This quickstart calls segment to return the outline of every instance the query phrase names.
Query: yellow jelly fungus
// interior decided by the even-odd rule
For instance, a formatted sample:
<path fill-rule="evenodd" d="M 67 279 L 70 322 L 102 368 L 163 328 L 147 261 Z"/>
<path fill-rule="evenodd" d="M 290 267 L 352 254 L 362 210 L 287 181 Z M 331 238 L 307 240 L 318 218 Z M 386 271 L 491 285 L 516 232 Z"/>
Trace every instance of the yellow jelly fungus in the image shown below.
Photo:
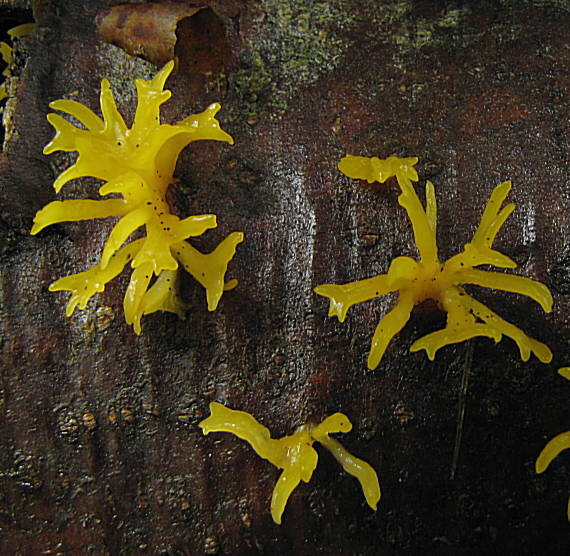
<path fill-rule="evenodd" d="M 76 127 L 58 114 L 50 113 L 47 117 L 56 131 L 55 137 L 44 149 L 44 155 L 58 150 L 79 152 L 78 160 L 54 181 L 56 193 L 69 181 L 84 176 L 92 176 L 105 182 L 99 189 L 100 196 L 114 195 L 104 200 L 69 200 L 52 202 L 36 213 L 31 233 L 36 234 L 47 226 L 60 222 L 112 217 L 120 217 L 106 241 L 98 264 L 86 271 L 62 278 L 51 284 L 50 291 L 68 290 L 72 293 L 66 312 L 69 317 L 78 305 L 83 310 L 91 296 L 104 290 L 105 284 L 118 275 L 129 262 L 134 269 L 124 298 L 124 310 L 127 323 L 132 324 L 137 335 L 141 332 L 140 320 L 143 315 L 160 310 L 175 312 L 183 319 L 185 308 L 177 293 L 176 283 L 179 263 L 205 288 L 209 311 L 215 310 L 223 292 L 236 286 L 237 280 L 224 281 L 226 269 L 244 235 L 240 232 L 232 232 L 209 254 L 202 254 L 185 241 L 217 226 L 216 216 L 212 214 L 191 216 L 181 220 L 171 212 L 166 199 L 167 188 L 175 181 L 173 174 L 179 154 L 190 142 L 207 139 L 233 143 L 233 138 L 221 129 L 215 117 L 221 106 L 212 103 L 204 112 L 189 116 L 174 125 L 160 124 L 160 107 L 172 94 L 163 85 L 175 65 L 171 60 L 152 80 L 135 79 L 138 101 L 132 127 L 128 128 L 117 109 L 108 80 L 102 79 L 100 101 L 103 120 L 87 107 L 73 100 L 55 100 L 50 107 L 75 117 L 85 128 Z M 132 233 L 144 225 L 146 236 L 125 244 Z"/>
<path fill-rule="evenodd" d="M 36 26 L 36 23 L 25 23 L 14 27 L 8 30 L 7 33 L 11 39 L 21 38 L 28 35 L 32 33 Z"/>
<path fill-rule="evenodd" d="M 352 455 L 335 439 L 328 436 L 332 433 L 348 432 L 353 428 L 350 420 L 343 413 L 336 413 L 328 417 L 320 425 L 308 424 L 300 426 L 292 435 L 277 439 L 272 439 L 269 430 L 248 413 L 228 408 L 216 402 L 212 402 L 209 407 L 211 415 L 198 424 L 206 435 L 212 432 L 229 432 L 248 442 L 258 455 L 283 470 L 274 488 L 271 503 L 271 514 L 275 523 L 280 524 L 282 515 L 289 497 L 300 481 L 309 482 L 318 462 L 318 455 L 312 444 L 317 441 L 330 451 L 346 472 L 357 478 L 360 483 L 368 505 L 375 511 L 381 494 L 377 474 L 369 464 Z"/>
<path fill-rule="evenodd" d="M 384 160 L 347 155 L 339 164 L 340 170 L 351 178 L 384 181 L 391 176 L 395 176 L 401 189 L 399 204 L 406 210 L 412 225 L 416 245 L 419 252 L 419 261 L 403 256 L 393 259 L 387 274 L 342 285 L 327 284 L 316 287 L 315 292 L 330 299 L 329 316 L 337 316 L 342 323 L 352 305 L 397 291 L 399 295 L 397 305 L 381 319 L 374 334 L 368 360 L 368 367 L 373 370 L 378 366 L 390 341 L 403 327 L 409 319 L 414 306 L 428 299 L 434 299 L 441 309 L 447 312 L 446 328 L 420 338 L 410 348 L 412 352 L 424 349 L 431 361 L 440 347 L 479 336 L 489 337 L 498 342 L 504 334 L 517 342 L 522 360 L 527 361 L 532 351 L 543 362 L 550 362 L 553 354 L 546 345 L 529 337 L 518 328 L 504 320 L 464 291 L 462 284 L 472 284 L 526 295 L 539 303 L 546 313 L 552 310 L 552 296 L 546 286 L 529 278 L 475 269 L 479 265 L 488 264 L 504 268 L 515 268 L 517 263 L 491 247 L 498 232 L 515 207 L 512 203 L 500 208 L 512 185 L 507 180 L 495 188 L 486 206 L 480 223 L 471 242 L 466 244 L 463 251 L 441 264 L 436 241 L 437 209 L 433 184 L 428 181 L 426 187 L 426 208 L 422 206 L 411 182 L 419 179 L 413 167 L 418 158 L 399 159 L 394 156 Z"/>
<path fill-rule="evenodd" d="M 13 50 L 11 46 L 5 42 L 0 42 L 0 56 L 7 67 L 3 70 L 2 74 L 5 78 L 10 76 L 10 65 L 12 64 L 13 60 L 12 52 Z M 37 24 L 31 23 L 25 23 L 9 29 L 7 32 L 11 39 L 21 38 L 31 33 Z M 6 81 L 0 87 L 0 101 L 9 96 L 6 87 Z"/>
<path fill-rule="evenodd" d="M 348 177 L 355 179 L 365 179 L 369 183 L 378 182 L 383 183 L 392 177 L 414 181 L 418 181 L 418 174 L 413 166 L 420 160 L 416 157 L 402 158 L 390 156 L 386 159 L 380 159 L 376 157 L 367 157 L 347 155 L 338 163 L 338 169 Z"/>
<path fill-rule="evenodd" d="M 548 467 L 554 458 L 555 458 L 564 450 L 570 448 L 570 431 L 567 431 L 556 436 L 547 443 L 537 458 L 535 465 L 535 471 L 539 474 L 544 472 Z M 570 367 L 565 367 L 558 370 L 558 372 L 565 378 L 570 380 Z M 570 497 L 568 501 L 567 514 L 568 521 L 570 521 Z"/>
<path fill-rule="evenodd" d="M 4 42 L 0 42 L 0 56 L 7 67 L 3 70 L 2 75 L 7 78 L 10 74 L 9 67 L 12 61 L 12 48 L 8 44 Z M 0 101 L 8 97 L 6 86 L 6 82 L 3 82 L 0 86 Z"/>

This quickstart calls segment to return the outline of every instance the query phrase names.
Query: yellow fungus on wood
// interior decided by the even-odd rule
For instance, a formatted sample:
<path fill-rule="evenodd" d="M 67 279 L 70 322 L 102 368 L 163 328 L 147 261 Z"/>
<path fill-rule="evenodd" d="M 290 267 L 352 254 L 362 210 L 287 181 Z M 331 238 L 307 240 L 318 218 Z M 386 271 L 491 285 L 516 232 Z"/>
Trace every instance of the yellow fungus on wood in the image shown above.
<path fill-rule="evenodd" d="M 438 349 L 446 345 L 463 341 L 478 336 L 486 336 L 498 342 L 503 334 L 510 337 L 517 343 L 522 360 L 527 361 L 533 352 L 544 363 L 551 362 L 552 353 L 546 345 L 529 337 L 518 328 L 504 320 L 488 308 L 468 295 L 462 285 L 472 284 L 526 295 L 536 301 L 547 313 L 552 310 L 552 296 L 547 287 L 542 283 L 523 277 L 475 269 L 480 265 L 492 265 L 504 268 L 515 268 L 517 263 L 491 247 L 498 232 L 515 207 L 512 203 L 501 207 L 511 187 L 511 182 L 505 181 L 495 188 L 486 206 L 480 223 L 471 242 L 466 244 L 463 251 L 443 263 L 439 259 L 436 239 L 437 207 L 433 184 L 428 181 L 426 185 L 426 207 L 422 205 L 411 182 L 419 179 L 413 166 L 419 159 L 390 157 L 385 160 L 348 155 L 339 162 L 339 169 L 349 177 L 384 182 L 390 177 L 396 177 L 401 190 L 398 200 L 410 219 L 419 256 L 419 261 L 404 256 L 393 259 L 386 274 L 342 285 L 328 284 L 317 286 L 314 292 L 330 299 L 329 316 L 337 316 L 341 323 L 352 305 L 394 292 L 399 294 L 397 305 L 382 318 L 375 331 L 368 359 L 368 367 L 373 370 L 378 366 L 390 341 L 403 327 L 409 319 L 414 306 L 428 299 L 434 299 L 447 314 L 447 323 L 445 328 L 420 338 L 411 347 L 412 352 L 424 349 L 432 361 Z"/>
<path fill-rule="evenodd" d="M 226 269 L 244 235 L 240 232 L 232 232 L 209 254 L 201 253 L 185 241 L 217 226 L 216 216 L 212 214 L 196 215 L 181 219 L 172 213 L 166 199 L 166 191 L 174 179 L 173 174 L 178 156 L 189 143 L 199 140 L 215 140 L 233 144 L 233 138 L 221 129 L 215 117 L 221 106 L 212 103 L 204 112 L 189 116 L 174 125 L 160 123 L 160 107 L 172 94 L 163 86 L 174 66 L 172 60 L 150 80 L 136 79 L 138 102 L 132 127 L 128 128 L 117 108 L 108 80 L 102 79 L 100 102 L 103 119 L 75 100 L 56 100 L 49 106 L 77 119 L 85 128 L 77 127 L 58 114 L 50 113 L 47 117 L 57 133 L 44 150 L 45 155 L 59 150 L 79 153 L 76 162 L 57 177 L 53 185 L 57 193 L 70 180 L 86 176 L 98 178 L 104 182 L 98 191 L 102 196 L 119 194 L 119 199 L 54 201 L 37 212 L 31 233 L 36 234 L 49 225 L 66 221 L 78 221 L 97 218 L 119 217 L 104 246 L 99 263 L 86 271 L 59 279 L 50 285 L 50 291 L 66 290 L 72 292 L 66 312 L 69 317 L 78 305 L 83 310 L 94 293 L 99 292 L 129 264 L 134 268 L 124 299 L 125 320 L 140 334 L 142 316 L 160 310 L 174 312 L 183 318 L 185 308 L 177 293 L 178 268 L 180 264 L 206 289 L 208 310 L 215 310 L 223 292 L 236 286 L 237 280 L 225 281 Z M 145 237 L 126 243 L 132 233 L 144 225 Z"/>
<path fill-rule="evenodd" d="M 269 430 L 248 413 L 228 408 L 214 401 L 210 405 L 210 415 L 199 424 L 206 436 L 211 432 L 229 432 L 248 442 L 258 455 L 283 470 L 274 488 L 271 503 L 271 515 L 276 524 L 280 524 L 283 511 L 291 494 L 301 481 L 309 482 L 318 461 L 318 454 L 312 446 L 316 440 L 329 450 L 345 471 L 355 477 L 360 482 L 367 504 L 375 511 L 381 494 L 377 474 L 369 464 L 351 454 L 335 439 L 330 437 L 331 433 L 348 432 L 353 428 L 350 420 L 343 413 L 336 413 L 328 417 L 320 425 L 308 424 L 302 425 L 291 435 L 278 439 L 272 439 Z"/>
<path fill-rule="evenodd" d="M 13 61 L 13 48 L 8 43 L 1 41 L 0 44 L 0 56 L 7 67 L 2 72 L 3 77 L 10 77 L 11 74 L 10 67 Z M 36 26 L 36 23 L 24 23 L 8 30 L 7 33 L 12 40 L 21 38 L 32 33 Z M 0 101 L 9 96 L 6 84 L 4 81 L 0 86 Z"/>
<path fill-rule="evenodd" d="M 6 65 L 6 68 L 1 72 L 4 77 L 10 77 L 10 65 L 12 62 L 12 47 L 4 42 L 0 42 L 0 56 L 2 60 Z M 7 84 L 5 80 L 0 86 L 0 101 L 8 97 Z"/>

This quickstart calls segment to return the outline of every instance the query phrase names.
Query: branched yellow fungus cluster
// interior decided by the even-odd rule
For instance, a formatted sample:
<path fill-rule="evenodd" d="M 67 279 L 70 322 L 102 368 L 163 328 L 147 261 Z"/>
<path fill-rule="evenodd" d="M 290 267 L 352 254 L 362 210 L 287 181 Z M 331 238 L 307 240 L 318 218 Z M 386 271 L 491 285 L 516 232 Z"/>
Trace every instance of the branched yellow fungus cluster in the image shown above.
<path fill-rule="evenodd" d="M 442 264 L 439 259 L 436 239 L 437 209 L 433 184 L 428 181 L 426 185 L 426 208 L 422 205 L 411 182 L 419 179 L 413 166 L 419 159 L 390 157 L 385 160 L 348 155 L 339 162 L 339 170 L 349 177 L 383 182 L 391 176 L 395 176 L 401 189 L 399 204 L 405 209 L 412 224 L 416 246 L 419 252 L 419 261 L 404 256 L 395 258 L 391 263 L 387 274 L 342 285 L 327 284 L 316 287 L 315 292 L 330 299 L 329 316 L 337 316 L 341 323 L 352 305 L 394 292 L 399 294 L 397 305 L 381 319 L 374 334 L 367 367 L 374 369 L 378 366 L 390 341 L 405 325 L 414 306 L 428 299 L 434 299 L 447 314 L 446 328 L 422 337 L 411 346 L 412 352 L 424 349 L 432 361 L 437 350 L 446 345 L 463 341 L 478 336 L 487 336 L 498 342 L 504 334 L 517 342 L 522 360 L 527 361 L 532 351 L 543 362 L 550 362 L 553 354 L 545 344 L 531 338 L 466 293 L 462 285 L 472 284 L 526 295 L 540 304 L 544 311 L 551 312 L 553 300 L 547 286 L 528 278 L 476 269 L 480 265 L 492 265 L 504 268 L 516 268 L 516 262 L 491 247 L 498 232 L 515 207 L 512 203 L 501 207 L 512 185 L 507 180 L 495 188 L 486 206 L 480 223 L 471 242 L 466 244 L 463 251 Z"/>
<path fill-rule="evenodd" d="M 336 413 L 328 417 L 320 425 L 306 424 L 298 428 L 294 434 L 278 439 L 272 439 L 269 430 L 248 413 L 228 408 L 213 401 L 210 405 L 210 415 L 199 424 L 205 435 L 211 432 L 229 432 L 248 442 L 258 455 L 283 470 L 274 488 L 271 503 L 271 515 L 276 524 L 280 524 L 282 515 L 289 497 L 301 480 L 308 483 L 318 463 L 318 454 L 312 446 L 315 441 L 320 443 L 330 451 L 346 472 L 357 478 L 360 483 L 368 505 L 375 511 L 380 497 L 380 489 L 377 474 L 369 464 L 353 456 L 335 439 L 328 436 L 332 433 L 348 432 L 353 428 L 350 421 L 343 413 Z"/>
<path fill-rule="evenodd" d="M 3 70 L 2 74 L 5 78 L 11 76 L 10 67 L 13 61 L 12 48 L 8 43 L 0 41 L 0 56 L 7 67 Z M 23 37 L 31 33 L 35 27 L 35 23 L 25 23 L 12 28 L 7 31 L 8 34 L 12 40 Z M 9 96 L 6 86 L 6 81 L 0 85 L 0 101 Z"/>
<path fill-rule="evenodd" d="M 548 467 L 554 458 L 556 458 L 562 451 L 570 448 L 570 431 L 568 431 L 560 434 L 551 439 L 545 446 L 537 458 L 535 465 L 535 469 L 538 474 L 543 473 Z M 565 367 L 558 370 L 560 375 L 569 380 L 570 380 L 570 367 Z M 567 513 L 568 521 L 570 521 L 570 498 L 568 499 Z"/>
<path fill-rule="evenodd" d="M 137 335 L 141 332 L 140 320 L 143 315 L 159 310 L 175 312 L 183 319 L 184 306 L 178 295 L 176 286 L 179 262 L 206 290 L 208 309 L 215 310 L 224 290 L 234 288 L 238 281 L 224 282 L 227 267 L 244 235 L 240 232 L 232 232 L 209 254 L 200 253 L 185 240 L 217 226 L 216 216 L 212 214 L 192 216 L 181 220 L 171 212 L 165 197 L 168 186 L 174 182 L 173 174 L 179 153 L 191 142 L 206 139 L 233 143 L 233 138 L 221 129 L 215 117 L 221 105 L 211 104 L 204 112 L 190 116 L 174 125 L 160 124 L 160 107 L 172 94 L 163 85 L 175 65 L 171 60 L 152 80 L 135 79 L 138 101 L 132 127 L 128 128 L 116 106 L 108 80 L 102 79 L 100 100 L 102 119 L 84 105 L 72 100 L 58 100 L 51 103 L 50 107 L 75 117 L 85 128 L 76 127 L 58 114 L 50 113 L 47 118 L 56 131 L 55 137 L 44 149 L 45 155 L 60 150 L 80 153 L 76 162 L 54 181 L 56 193 L 69 181 L 84 176 L 92 176 L 105 182 L 99 190 L 100 196 L 114 195 L 104 200 L 69 200 L 52 202 L 36 213 L 31 233 L 36 234 L 47 226 L 60 222 L 112 217 L 120 217 L 107 239 L 98 264 L 86 271 L 65 277 L 51 284 L 50 291 L 68 290 L 72 294 L 67 307 L 67 316 L 71 315 L 77 306 L 83 309 L 94 294 L 103 291 L 106 283 L 118 275 L 129 262 L 134 269 L 124 299 L 124 310 L 127 323 L 132 324 Z M 125 244 L 132 233 L 144 225 L 145 236 Z"/>

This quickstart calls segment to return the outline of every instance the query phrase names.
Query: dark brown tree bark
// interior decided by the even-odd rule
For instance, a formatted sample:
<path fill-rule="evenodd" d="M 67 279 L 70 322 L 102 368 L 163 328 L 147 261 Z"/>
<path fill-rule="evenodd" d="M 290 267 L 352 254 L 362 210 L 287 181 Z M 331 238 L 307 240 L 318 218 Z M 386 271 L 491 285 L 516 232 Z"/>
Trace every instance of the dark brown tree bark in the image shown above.
<path fill-rule="evenodd" d="M 101 77 L 110 78 L 122 112 L 132 118 L 134 106 L 133 78 L 151 76 L 158 68 L 100 40 L 96 26 L 97 14 L 119 2 L 100 0 L 38 0 L 33 7 L 38 29 L 17 45 L 11 85 L 14 96 L 5 108 L 6 140 L 0 161 L 0 270 L 2 274 L 0 412 L 0 554 L 566 554 L 567 545 L 568 454 L 562 454 L 543 476 L 534 474 L 534 461 L 548 439 L 569 428 L 568 384 L 554 371 L 568 362 L 570 267 L 570 113 L 570 3 L 561 0 L 480 2 L 217 0 L 197 19 L 183 20 L 177 27 L 179 70 L 167 83 L 174 96 L 163 108 L 163 122 L 173 122 L 220 100 L 222 127 L 234 136 L 235 146 L 199 141 L 182 153 L 169 199 L 177 215 L 217 213 L 219 227 L 192 243 L 207 252 L 232 230 L 246 233 L 228 273 L 240 286 L 224 294 L 218 310 L 208 313 L 203 291 L 191 278 L 183 282 L 183 295 L 192 305 L 185 322 L 166 312 L 145 316 L 140 338 L 124 321 L 122 299 L 128 278 L 123 274 L 72 318 L 65 318 L 66 293 L 48 293 L 47 286 L 61 276 L 86 269 L 98 257 L 113 222 L 95 221 L 54 225 L 35 237 L 28 235 L 34 213 L 52 199 L 96 197 L 96 180 L 76 180 L 56 196 L 51 186 L 56 175 L 70 164 L 74 155 L 41 155 L 53 132 L 45 118 L 49 102 L 68 95 L 97 111 Z M 439 247 L 442 260 L 456 253 L 470 240 L 492 188 L 505 179 L 514 182 L 509 199 L 518 206 L 497 239 L 496 246 L 519 263 L 516 272 L 548 284 L 555 298 L 554 311 L 546 316 L 529 298 L 474 288 L 473 295 L 553 349 L 554 363 L 521 362 L 515 344 L 506 337 L 499 345 L 483 338 L 441 349 L 434 362 L 408 349 L 414 340 L 444 325 L 443 315 L 434 308 L 421 308 L 391 344 L 378 371 L 367 371 L 365 362 L 374 328 L 393 300 L 376 300 L 353 308 L 343 324 L 327 317 L 327 302 L 311 291 L 317 284 L 351 281 L 386 272 L 392 257 L 415 254 L 411 230 L 393 183 L 368 185 L 342 176 L 335 166 L 344 154 L 419 156 L 420 196 L 426 179 L 434 181 L 439 208 Z M 348 449 L 378 470 L 383 494 L 376 514 L 367 507 L 357 484 L 324 450 L 311 483 L 300 485 L 290 499 L 280 527 L 271 522 L 268 503 L 279 472 L 236 437 L 223 433 L 203 437 L 197 425 L 213 400 L 250 412 L 279 436 L 292 433 L 298 425 L 341 410 L 351 418 L 355 429 L 340 439 Z M 27 2 L 0 2 L 0 16 L 33 17 Z M 459 440 L 456 433 L 462 402 L 465 412 Z M 462 396 L 462 377 L 469 377 Z"/>

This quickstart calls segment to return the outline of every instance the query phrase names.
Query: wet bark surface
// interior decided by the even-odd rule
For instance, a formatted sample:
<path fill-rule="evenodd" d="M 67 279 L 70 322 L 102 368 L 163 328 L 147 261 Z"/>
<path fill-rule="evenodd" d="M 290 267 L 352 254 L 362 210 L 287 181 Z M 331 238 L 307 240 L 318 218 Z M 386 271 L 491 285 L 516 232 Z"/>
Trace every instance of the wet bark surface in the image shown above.
<path fill-rule="evenodd" d="M 0 411 L 0 554 L 564 554 L 567 547 L 568 454 L 560 455 L 543 476 L 534 474 L 534 461 L 548 439 L 570 428 L 567 383 L 554 371 L 570 362 L 569 100 L 570 94 L 569 3 L 564 1 L 410 2 L 263 0 L 210 2 L 208 19 L 178 24 L 179 71 L 167 82 L 174 95 L 164 106 L 163 122 L 173 122 L 220 100 L 220 124 L 235 138 L 235 145 L 196 142 L 182 153 L 168 198 L 179 217 L 210 212 L 218 215 L 218 228 L 191 242 L 205 252 L 234 230 L 246 233 L 227 274 L 240 285 L 224 295 L 217 311 L 208 313 L 203 290 L 189 277 L 181 289 L 191 307 L 184 322 L 168 312 L 145 316 L 140 338 L 123 320 L 122 298 L 129 277 L 124 273 L 68 320 L 65 316 L 66 293 L 48 293 L 47 286 L 62 275 L 83 271 L 97 260 L 113 221 L 92 221 L 52 226 L 35 237 L 28 235 L 34 213 L 53 199 L 96 197 L 97 180 L 75 180 L 56 197 L 51 183 L 72 162 L 74 154 L 41 155 L 53 132 L 45 118 L 49 102 L 67 95 L 97 111 L 100 78 L 109 77 L 121 112 L 131 118 L 135 108 L 134 77 L 152 77 L 157 68 L 101 40 L 96 29 L 97 13 L 117 3 L 100 0 L 62 0 L 35 3 L 36 33 L 17 44 L 11 97 L 5 110 L 6 141 L 0 160 L 0 271 L 2 275 Z M 344 177 L 335 167 L 344 154 L 419 156 L 420 198 L 427 178 L 434 182 L 439 209 L 438 240 L 442 261 L 457 252 L 470 240 L 494 185 L 509 178 L 514 184 L 508 199 L 518 205 L 494 244 L 520 265 L 514 272 L 547 283 L 555 298 L 551 315 L 523 296 L 472 288 L 473 296 L 553 349 L 554 363 L 521 362 L 515 343 L 506 338 L 498 345 L 484 338 L 442 349 L 434 360 L 408 351 L 412 341 L 444 325 L 444 315 L 432 307 L 420 307 L 389 347 L 379 370 L 367 371 L 366 359 L 375 325 L 395 300 L 383 298 L 353 307 L 344 323 L 327 317 L 328 303 L 311 291 L 316 284 L 348 282 L 386 272 L 392 257 L 415 254 L 410 224 L 398 203 L 395 183 L 370 185 Z M 198 426 L 212 400 L 252 413 L 277 436 L 292 433 L 298 425 L 342 410 L 354 424 L 353 432 L 338 437 L 351 452 L 370 463 L 379 473 L 383 496 L 375 513 L 368 508 L 357 483 L 323 450 L 311 483 L 300 485 L 290 499 L 279 527 L 268 514 L 271 492 L 279 472 L 236 437 L 220 433 L 203 437 Z M 460 443 L 456 435 L 462 376 L 469 373 Z M 1 13 L 33 16 L 25 2 L 0 3 Z M 204 37 L 205 48 L 196 50 L 196 34 Z"/>

